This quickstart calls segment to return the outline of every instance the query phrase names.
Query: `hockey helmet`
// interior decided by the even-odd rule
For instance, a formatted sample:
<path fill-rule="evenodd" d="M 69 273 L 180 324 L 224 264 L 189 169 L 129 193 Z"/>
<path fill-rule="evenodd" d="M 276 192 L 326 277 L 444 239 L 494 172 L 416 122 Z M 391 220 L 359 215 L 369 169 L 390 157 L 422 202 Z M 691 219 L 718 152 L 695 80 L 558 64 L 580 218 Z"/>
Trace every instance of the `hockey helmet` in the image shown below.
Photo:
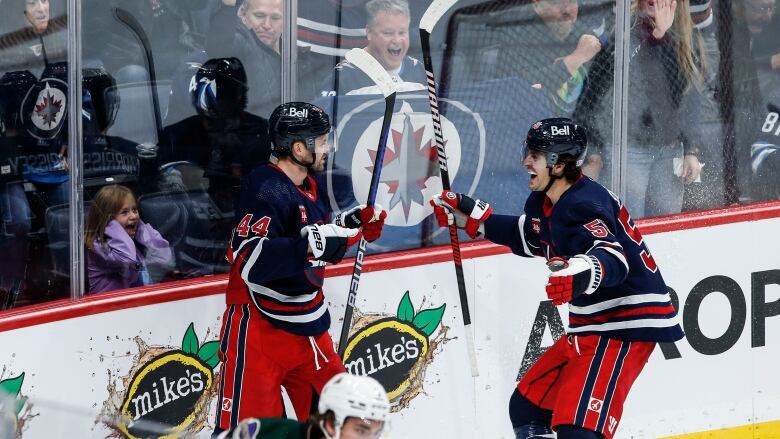
<path fill-rule="evenodd" d="M 293 143 L 297 141 L 304 142 L 310 152 L 314 153 L 314 143 L 316 138 L 330 132 L 331 127 L 328 115 L 320 107 L 304 102 L 290 102 L 278 106 L 272 113 L 269 119 L 269 134 L 273 143 L 272 150 L 276 156 L 291 154 Z"/>
<path fill-rule="evenodd" d="M 354 417 L 366 420 L 373 420 L 383 422 L 383 427 L 389 418 L 390 408 L 390 403 L 386 392 L 382 385 L 375 379 L 368 376 L 353 375 L 346 373 L 340 373 L 329 380 L 325 385 L 320 395 L 318 406 L 318 412 L 322 415 L 331 410 L 335 417 L 334 421 L 335 432 L 334 436 L 329 436 L 323 424 L 319 425 L 328 439 L 339 438 L 341 430 L 347 418 Z"/>
<path fill-rule="evenodd" d="M 587 151 L 587 132 L 584 126 L 578 124 L 567 118 L 549 118 L 535 122 L 528 131 L 523 152 L 523 157 L 527 156 L 529 150 L 539 151 L 545 154 L 548 168 L 552 168 L 559 160 L 561 155 L 569 155 L 575 158 L 575 166 L 579 168 L 584 162 Z"/>
<path fill-rule="evenodd" d="M 193 78 L 194 83 L 190 87 L 192 103 L 198 114 L 209 118 L 217 119 L 235 115 L 246 107 L 248 89 L 246 72 L 240 60 L 234 57 L 210 59 L 200 66 Z"/>
<path fill-rule="evenodd" d="M 120 97 L 117 88 L 115 79 L 108 72 L 105 68 L 101 67 L 83 68 L 82 73 L 83 78 L 82 82 L 83 110 L 90 118 L 89 122 L 98 132 L 102 132 L 112 126 L 119 108 L 120 102 Z M 87 127 L 85 122 L 85 131 Z"/>
<path fill-rule="evenodd" d="M 21 103 L 30 88 L 37 82 L 37 78 L 28 70 L 16 71 L 4 73 L 0 79 L 0 112 L 2 116 L 3 129 L 12 129 L 20 128 L 20 109 Z"/>

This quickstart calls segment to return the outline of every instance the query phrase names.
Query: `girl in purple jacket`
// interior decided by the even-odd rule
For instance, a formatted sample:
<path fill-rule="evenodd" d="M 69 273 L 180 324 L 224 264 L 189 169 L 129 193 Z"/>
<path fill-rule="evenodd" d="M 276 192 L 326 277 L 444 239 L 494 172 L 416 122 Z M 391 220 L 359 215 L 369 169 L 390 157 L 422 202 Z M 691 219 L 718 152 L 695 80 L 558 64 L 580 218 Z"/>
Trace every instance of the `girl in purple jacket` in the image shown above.
<path fill-rule="evenodd" d="M 129 188 L 119 185 L 111 185 L 102 188 L 95 196 L 87 218 L 85 238 L 87 253 L 89 288 L 90 293 L 102 292 L 150 284 L 151 280 L 147 268 L 151 264 L 171 265 L 172 255 L 169 243 L 150 225 L 143 222 L 140 217 L 135 197 Z"/>

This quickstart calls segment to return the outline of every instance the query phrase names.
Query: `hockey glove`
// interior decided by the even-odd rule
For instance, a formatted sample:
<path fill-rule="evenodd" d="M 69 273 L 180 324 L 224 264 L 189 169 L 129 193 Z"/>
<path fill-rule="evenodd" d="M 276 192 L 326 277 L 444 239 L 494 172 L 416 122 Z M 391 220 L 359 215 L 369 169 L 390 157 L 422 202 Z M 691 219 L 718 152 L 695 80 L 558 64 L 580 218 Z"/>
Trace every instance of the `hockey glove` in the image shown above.
<path fill-rule="evenodd" d="M 340 227 L 334 224 L 326 224 L 324 225 L 310 225 L 301 229 L 301 236 L 308 239 L 310 249 L 313 255 L 314 259 L 332 263 L 337 263 L 341 261 L 348 247 L 360 240 L 362 236 L 359 230 Z"/>
<path fill-rule="evenodd" d="M 482 223 L 492 214 L 493 208 L 486 202 L 479 200 L 474 200 L 466 195 L 457 193 L 450 191 L 445 191 L 432 197 L 430 202 L 434 209 L 434 213 L 440 226 L 445 227 L 454 223 L 459 229 L 465 229 L 466 233 L 473 239 L 483 233 Z"/>
<path fill-rule="evenodd" d="M 551 271 L 546 288 L 547 295 L 554 305 L 559 305 L 570 302 L 574 298 L 582 294 L 592 294 L 598 287 L 602 278 L 601 264 L 595 257 L 586 255 L 577 255 L 567 260 L 556 257 L 549 260 L 547 264 Z"/>
<path fill-rule="evenodd" d="M 387 213 L 381 206 L 377 204 L 372 207 L 366 207 L 366 205 L 362 204 L 339 214 L 334 218 L 334 223 L 342 227 L 357 229 L 362 227 L 362 232 L 364 237 L 368 242 L 372 242 L 378 239 L 381 235 L 382 230 Z"/>

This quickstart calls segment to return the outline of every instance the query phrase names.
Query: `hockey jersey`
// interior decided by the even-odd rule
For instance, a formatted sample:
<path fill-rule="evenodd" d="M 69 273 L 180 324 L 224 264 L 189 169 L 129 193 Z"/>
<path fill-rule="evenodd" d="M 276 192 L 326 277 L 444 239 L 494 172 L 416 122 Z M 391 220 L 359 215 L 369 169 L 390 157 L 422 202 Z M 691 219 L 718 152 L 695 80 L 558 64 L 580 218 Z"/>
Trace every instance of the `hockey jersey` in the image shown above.
<path fill-rule="evenodd" d="M 330 317 L 322 290 L 324 267 L 321 262 L 308 260 L 308 240 L 300 236 L 300 229 L 309 224 L 323 224 L 328 222 L 328 211 L 324 196 L 318 193 L 318 186 L 312 177 L 308 176 L 301 187 L 295 185 L 280 168 L 271 164 L 254 169 L 244 180 L 236 209 L 236 224 L 226 256 L 231 265 L 226 296 L 227 305 L 253 303 L 265 318 L 275 326 L 292 333 L 307 336 L 320 334 L 330 327 Z"/>
<path fill-rule="evenodd" d="M 364 73 L 349 62 L 344 60 L 335 67 L 335 78 L 332 83 L 329 79 L 322 87 L 321 97 L 351 94 L 383 94 L 378 86 Z M 427 90 L 427 82 L 425 70 L 421 62 L 414 58 L 406 56 L 397 72 L 389 72 L 394 81 L 398 92 L 421 90 Z"/>
<path fill-rule="evenodd" d="M 634 224 L 628 212 L 617 197 L 601 185 L 583 176 L 568 189 L 554 206 L 544 192 L 533 192 L 526 202 L 524 215 L 517 217 L 493 214 L 485 223 L 485 235 L 487 239 L 510 247 L 515 254 L 528 257 L 537 256 L 549 259 L 555 257 L 569 258 L 578 255 L 595 256 L 601 267 L 602 281 L 594 293 L 576 296 L 569 305 L 569 333 L 585 335 L 598 334 L 626 341 L 646 341 L 671 342 L 683 337 L 677 313 L 672 303 L 662 276 L 641 234 Z"/>
<path fill-rule="evenodd" d="M 751 167 L 753 178 L 753 195 L 756 200 L 775 199 L 780 195 L 780 92 L 776 92 L 769 96 L 764 118 L 759 120 L 760 126 L 754 142 L 751 146 Z"/>

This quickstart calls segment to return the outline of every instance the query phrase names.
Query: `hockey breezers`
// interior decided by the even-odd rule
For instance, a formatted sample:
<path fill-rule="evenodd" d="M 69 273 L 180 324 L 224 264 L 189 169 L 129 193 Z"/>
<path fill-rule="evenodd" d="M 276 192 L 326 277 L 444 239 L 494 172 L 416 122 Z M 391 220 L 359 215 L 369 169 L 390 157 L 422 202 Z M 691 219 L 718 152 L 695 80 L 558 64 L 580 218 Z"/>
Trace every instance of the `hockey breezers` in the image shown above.
<path fill-rule="evenodd" d="M 391 122 L 395 103 L 396 91 L 395 85 L 389 74 L 376 59 L 363 49 L 355 48 L 346 53 L 346 59 L 372 79 L 380 89 L 385 97 L 385 106 L 380 135 L 366 206 L 370 207 L 374 206 Z M 366 238 L 361 238 L 357 250 L 341 332 L 339 340 L 338 355 L 343 358 L 349 336 L 357 293 L 367 244 Z"/>
<path fill-rule="evenodd" d="M 434 0 L 428 8 L 421 19 L 419 27 L 424 65 L 426 71 L 428 91 L 435 140 L 438 152 L 438 162 L 443 189 L 447 191 L 451 189 L 451 185 L 448 168 L 440 116 L 438 108 L 438 102 L 430 45 L 430 35 L 435 25 L 446 12 L 455 4 L 458 0 Z M 457 226 L 453 223 L 449 228 L 449 232 L 463 321 L 464 329 L 472 376 L 479 376 L 467 293 L 465 284 Z"/>

